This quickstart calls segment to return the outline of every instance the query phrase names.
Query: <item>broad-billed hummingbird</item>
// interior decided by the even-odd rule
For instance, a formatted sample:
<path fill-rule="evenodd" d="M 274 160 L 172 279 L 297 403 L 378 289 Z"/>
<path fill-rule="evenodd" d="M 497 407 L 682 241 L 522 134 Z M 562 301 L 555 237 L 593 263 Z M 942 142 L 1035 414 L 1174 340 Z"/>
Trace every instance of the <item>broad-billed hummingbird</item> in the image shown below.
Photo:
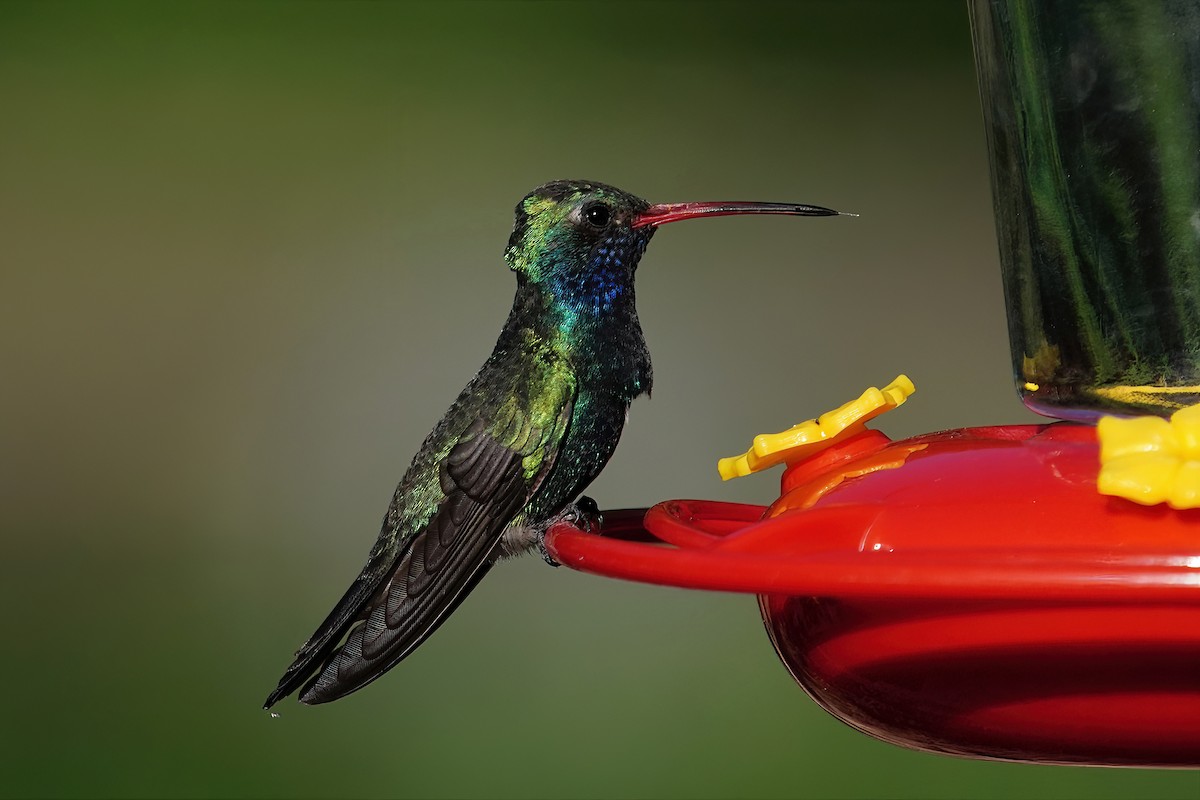
<path fill-rule="evenodd" d="M 564 181 L 549 182 L 526 195 L 515 209 L 515 224 L 504 255 L 517 280 L 516 299 L 493 352 L 422 445 L 395 492 L 365 567 L 326 619 L 302 647 L 265 704 L 265 709 L 299 688 L 303 704 L 333 701 L 368 684 L 410 654 L 450 615 L 498 559 L 537 548 L 548 527 L 560 518 L 580 519 L 575 500 L 603 468 L 616 448 L 632 399 L 651 391 L 651 363 L 635 307 L 634 276 L 640 259 L 659 224 L 698 217 L 739 214 L 836 215 L 837 211 L 809 205 L 748 202 L 705 202 L 656 205 L 600 182 Z"/>

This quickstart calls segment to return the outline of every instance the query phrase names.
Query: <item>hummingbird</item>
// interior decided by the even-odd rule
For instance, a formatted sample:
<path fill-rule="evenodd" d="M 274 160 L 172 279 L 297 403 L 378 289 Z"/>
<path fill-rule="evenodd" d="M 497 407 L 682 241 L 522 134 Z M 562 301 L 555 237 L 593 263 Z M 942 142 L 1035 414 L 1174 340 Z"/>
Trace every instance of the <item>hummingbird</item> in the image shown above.
<path fill-rule="evenodd" d="M 266 709 L 298 689 L 301 703 L 316 704 L 338 699 L 374 681 L 415 650 L 444 622 L 499 559 L 542 548 L 545 531 L 559 519 L 577 523 L 594 519 L 595 505 L 580 495 L 605 466 L 617 446 L 632 400 L 652 390 L 651 362 L 635 306 L 634 276 L 640 260 L 658 226 L 686 219 L 734 214 L 837 215 L 836 211 L 812 205 L 751 202 L 699 202 L 656 205 L 603 183 L 560 179 L 537 187 L 520 201 L 504 257 L 518 283 L 513 306 L 490 356 L 425 440 L 394 493 L 365 566 L 338 603 L 303 646 L 265 702 Z"/>

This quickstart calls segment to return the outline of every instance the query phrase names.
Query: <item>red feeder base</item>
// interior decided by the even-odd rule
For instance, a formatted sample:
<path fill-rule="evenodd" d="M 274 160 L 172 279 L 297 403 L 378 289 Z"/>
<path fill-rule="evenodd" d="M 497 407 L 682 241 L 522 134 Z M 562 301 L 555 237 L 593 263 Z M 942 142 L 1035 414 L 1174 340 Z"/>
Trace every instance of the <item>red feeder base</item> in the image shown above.
<path fill-rule="evenodd" d="M 602 536 L 560 526 L 548 533 L 547 548 L 560 562 L 583 571 L 658 584 L 758 594 L 765 624 L 781 659 L 808 694 L 845 723 L 886 741 L 924 750 L 974 757 L 1068 764 L 1200 767 L 1200 512 L 1138 505 L 1096 493 L 1098 448 L 1092 426 L 1061 424 L 954 430 L 892 443 L 872 430 L 787 469 L 782 496 L 769 508 L 700 501 L 670 501 L 643 512 L 610 512 Z M 658 539 L 659 546 L 628 539 Z"/>

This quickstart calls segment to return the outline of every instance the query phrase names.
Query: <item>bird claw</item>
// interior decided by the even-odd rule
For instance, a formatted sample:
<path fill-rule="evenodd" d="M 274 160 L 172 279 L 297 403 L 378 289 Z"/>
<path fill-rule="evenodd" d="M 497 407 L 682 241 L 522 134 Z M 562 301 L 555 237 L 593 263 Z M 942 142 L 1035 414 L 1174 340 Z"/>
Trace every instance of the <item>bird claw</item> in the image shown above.
<path fill-rule="evenodd" d="M 562 565 L 550 555 L 545 543 L 545 531 L 537 538 L 537 549 L 544 562 L 550 566 L 556 568 Z"/>
<path fill-rule="evenodd" d="M 551 556 L 546 546 L 545 540 L 546 534 L 550 528 L 559 523 L 566 523 L 582 531 L 590 533 L 598 533 L 602 527 L 603 517 L 595 500 L 587 495 L 579 497 L 576 502 L 569 505 L 559 514 L 550 520 L 542 527 L 536 540 L 538 551 L 546 563 L 557 568 L 561 564 Z"/>
<path fill-rule="evenodd" d="M 599 533 L 603 523 L 603 516 L 596 501 L 589 496 L 583 495 L 564 512 L 568 515 L 568 521 L 576 527 L 586 532 L 593 533 Z"/>

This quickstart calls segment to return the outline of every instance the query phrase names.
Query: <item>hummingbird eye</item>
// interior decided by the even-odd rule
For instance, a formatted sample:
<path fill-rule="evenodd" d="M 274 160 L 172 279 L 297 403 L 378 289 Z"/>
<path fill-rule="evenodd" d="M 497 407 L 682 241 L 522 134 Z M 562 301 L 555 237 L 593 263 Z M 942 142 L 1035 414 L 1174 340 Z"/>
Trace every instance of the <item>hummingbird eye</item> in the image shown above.
<path fill-rule="evenodd" d="M 584 221 L 591 226 L 598 229 L 603 229 L 609 224 L 611 217 L 611 210 L 607 205 L 600 203 L 595 203 L 584 208 L 581 215 Z"/>

